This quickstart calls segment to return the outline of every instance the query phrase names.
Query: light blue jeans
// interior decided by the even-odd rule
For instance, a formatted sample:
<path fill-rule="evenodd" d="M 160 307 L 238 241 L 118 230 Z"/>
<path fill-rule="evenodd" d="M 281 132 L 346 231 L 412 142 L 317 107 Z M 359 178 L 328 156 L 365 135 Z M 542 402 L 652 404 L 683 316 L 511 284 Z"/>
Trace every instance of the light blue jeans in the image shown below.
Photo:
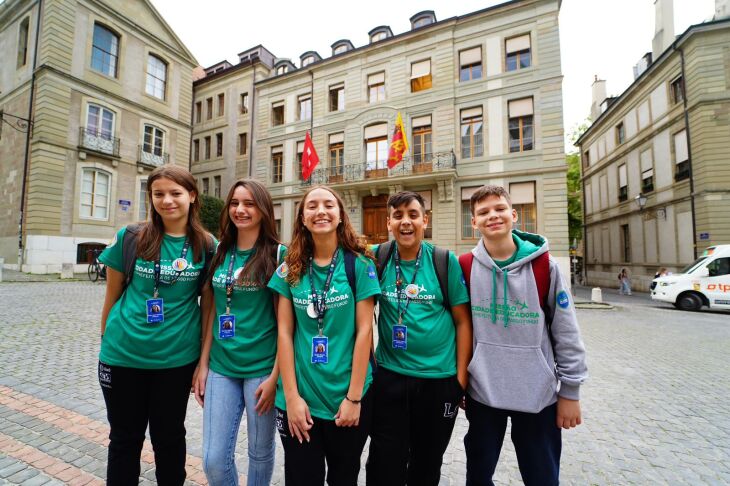
<path fill-rule="evenodd" d="M 247 379 L 229 378 L 210 370 L 207 379 L 204 399 L 203 434 L 203 468 L 211 486 L 223 486 L 238 485 L 238 475 L 234 455 L 240 423 L 245 409 L 247 420 L 248 454 L 249 465 L 247 486 L 269 486 L 273 472 L 275 448 L 275 413 L 273 409 L 260 417 L 255 409 L 256 401 L 255 392 L 258 387 L 268 376 Z"/>

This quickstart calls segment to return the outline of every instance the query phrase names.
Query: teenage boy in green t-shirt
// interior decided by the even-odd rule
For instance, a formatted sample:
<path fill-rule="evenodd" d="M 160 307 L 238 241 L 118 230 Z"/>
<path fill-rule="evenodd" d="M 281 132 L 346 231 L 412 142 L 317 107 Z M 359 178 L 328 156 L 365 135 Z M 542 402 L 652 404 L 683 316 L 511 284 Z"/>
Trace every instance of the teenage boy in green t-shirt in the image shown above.
<path fill-rule="evenodd" d="M 471 197 L 472 226 L 483 236 L 471 253 L 460 257 L 469 286 L 474 333 L 474 357 L 469 366 L 470 377 L 466 405 L 469 428 L 464 440 L 467 461 L 466 486 L 491 486 L 509 418 L 511 422 L 511 438 L 514 444 L 522 478 L 526 485 L 558 485 L 561 448 L 561 428 L 569 429 L 581 423 L 579 390 L 587 375 L 585 352 L 568 288 L 556 263 L 549 257 L 547 240 L 542 236 L 512 229 L 518 218 L 506 190 L 502 186 L 487 185 L 478 189 Z"/>
<path fill-rule="evenodd" d="M 465 282 L 456 257 L 450 252 L 448 259 L 447 291 L 450 308 L 446 307 L 434 262 L 434 245 L 422 241 L 428 221 L 422 196 L 413 192 L 401 192 L 390 197 L 388 204 L 388 228 L 395 238 L 393 251 L 381 271 L 380 315 L 378 325 L 379 342 L 376 355 L 378 366 L 373 385 L 374 397 L 370 450 L 367 465 L 367 484 L 372 486 L 395 485 L 436 486 L 439 482 L 442 459 L 452 433 L 458 410 L 467 385 L 467 366 L 471 356 L 472 332 Z"/>

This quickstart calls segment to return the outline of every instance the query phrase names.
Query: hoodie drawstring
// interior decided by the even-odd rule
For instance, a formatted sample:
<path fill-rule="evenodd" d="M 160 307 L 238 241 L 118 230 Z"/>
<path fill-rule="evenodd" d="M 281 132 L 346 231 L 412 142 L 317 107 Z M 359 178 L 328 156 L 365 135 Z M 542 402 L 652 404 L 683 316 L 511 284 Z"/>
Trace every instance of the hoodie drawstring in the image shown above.
<path fill-rule="evenodd" d="M 504 301 L 503 309 L 503 313 L 504 327 L 507 328 L 509 320 L 508 317 L 509 312 L 508 303 L 508 271 L 503 271 L 503 303 Z"/>
<path fill-rule="evenodd" d="M 502 270 L 503 280 L 503 313 L 504 327 L 508 327 L 508 271 Z M 497 276 L 496 267 L 492 267 L 492 287 L 493 291 L 492 300 L 493 304 L 491 307 L 491 319 L 492 323 L 496 323 L 496 314 L 498 298 L 497 289 Z"/>
<path fill-rule="evenodd" d="M 496 267 L 492 267 L 492 285 L 493 293 L 492 298 L 491 315 L 491 319 L 492 323 L 496 323 L 496 318 L 497 296 L 497 292 L 496 287 L 497 289 Z"/>

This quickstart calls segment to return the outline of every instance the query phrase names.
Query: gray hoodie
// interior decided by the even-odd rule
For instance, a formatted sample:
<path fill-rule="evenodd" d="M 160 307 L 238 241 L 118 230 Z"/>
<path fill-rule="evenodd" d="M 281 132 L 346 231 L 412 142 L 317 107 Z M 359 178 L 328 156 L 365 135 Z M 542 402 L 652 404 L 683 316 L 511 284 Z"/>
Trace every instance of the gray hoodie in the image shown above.
<path fill-rule="evenodd" d="M 541 236 L 513 230 L 516 237 L 537 245 L 535 251 L 500 269 L 487 252 L 482 239 L 472 251 L 474 256 L 470 280 L 471 307 L 474 333 L 474 354 L 468 368 L 470 374 L 469 393 L 478 402 L 500 409 L 536 413 L 557 401 L 557 395 L 570 399 L 579 400 L 579 387 L 587 377 L 584 346 L 581 339 L 570 292 L 555 262 L 550 258 L 550 284 L 545 313 L 541 308 L 537 286 L 531 262 L 540 255 L 548 251 L 547 241 Z M 546 326 L 546 319 L 552 319 L 552 330 L 555 358 Z"/>

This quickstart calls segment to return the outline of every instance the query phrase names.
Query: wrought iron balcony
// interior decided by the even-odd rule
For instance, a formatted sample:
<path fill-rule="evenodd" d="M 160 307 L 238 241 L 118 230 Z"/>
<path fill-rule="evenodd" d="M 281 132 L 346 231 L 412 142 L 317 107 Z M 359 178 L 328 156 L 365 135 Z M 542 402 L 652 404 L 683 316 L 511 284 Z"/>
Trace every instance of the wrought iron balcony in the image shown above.
<path fill-rule="evenodd" d="M 79 147 L 95 152 L 109 155 L 115 157 L 119 157 L 119 152 L 120 140 L 103 133 L 99 130 L 94 130 L 81 127 L 79 130 Z"/>
<path fill-rule="evenodd" d="M 455 169 L 456 163 L 455 154 L 451 152 L 440 152 L 438 153 L 404 157 L 402 161 L 392 169 L 388 169 L 384 162 L 377 164 L 368 161 L 345 164 L 341 166 L 324 167 L 315 169 L 310 178 L 301 182 L 302 186 L 321 184 L 335 185 L 372 180 L 387 179 L 428 174 Z"/>
<path fill-rule="evenodd" d="M 169 154 L 164 152 L 158 155 L 153 152 L 148 152 L 144 150 L 144 146 L 138 146 L 138 163 L 146 166 L 153 167 L 158 167 L 169 162 Z"/>

